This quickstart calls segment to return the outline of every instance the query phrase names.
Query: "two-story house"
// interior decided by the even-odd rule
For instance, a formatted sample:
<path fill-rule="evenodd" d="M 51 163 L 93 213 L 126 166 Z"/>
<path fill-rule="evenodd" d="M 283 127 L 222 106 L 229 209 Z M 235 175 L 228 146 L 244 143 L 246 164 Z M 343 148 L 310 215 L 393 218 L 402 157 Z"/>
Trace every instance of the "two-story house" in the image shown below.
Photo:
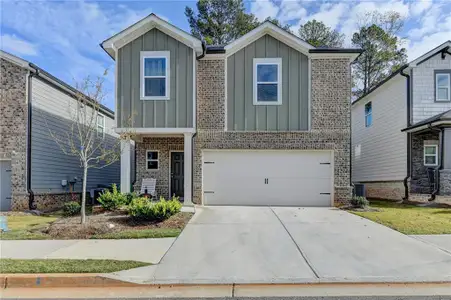
<path fill-rule="evenodd" d="M 132 130 L 136 137 L 136 174 L 135 189 L 139 190 L 143 178 L 157 178 L 156 188 L 159 195 L 166 197 L 173 195 L 180 196 L 186 204 L 194 203 L 206 205 L 263 205 L 330 206 L 336 201 L 346 201 L 351 197 L 350 174 L 350 64 L 362 51 L 356 49 L 318 49 L 269 22 L 265 23 L 228 45 L 207 46 L 198 39 L 152 14 L 103 42 L 101 46 L 116 61 L 116 131 Z M 131 169 L 128 141 L 123 141 L 124 145 L 121 161 L 121 190 L 129 193 Z M 131 123 L 132 128 L 123 128 Z"/>
<path fill-rule="evenodd" d="M 50 133 L 66 137 L 70 133 L 74 118 L 74 114 L 70 112 L 78 103 L 77 99 L 80 94 L 76 89 L 30 62 L 0 50 L 0 211 L 33 209 L 44 210 L 50 210 L 60 208 L 64 202 L 79 198 L 82 188 L 82 178 L 83 170 L 77 157 L 65 154 Z M 88 175 L 87 189 L 118 183 L 120 179 L 120 163 L 117 162 L 102 169 L 90 169 Z M 101 104 L 100 109 L 96 109 L 98 137 L 113 145 L 117 142 L 118 135 L 113 131 L 114 119 L 114 112 Z M 89 105 L 93 102 L 85 101 Z"/>
<path fill-rule="evenodd" d="M 352 141 L 353 147 L 352 176 L 353 182 L 365 184 L 367 197 L 398 200 L 402 199 L 451 201 L 451 41 L 448 41 L 402 67 L 365 95 L 352 103 Z"/>

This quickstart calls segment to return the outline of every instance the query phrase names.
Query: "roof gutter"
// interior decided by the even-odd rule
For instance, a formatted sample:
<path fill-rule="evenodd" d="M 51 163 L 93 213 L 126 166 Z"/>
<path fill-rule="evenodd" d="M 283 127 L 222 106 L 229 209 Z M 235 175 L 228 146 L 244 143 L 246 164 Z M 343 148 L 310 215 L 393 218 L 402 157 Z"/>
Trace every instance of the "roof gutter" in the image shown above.
<path fill-rule="evenodd" d="M 205 58 L 206 50 L 206 45 L 204 40 L 202 40 L 202 54 L 196 57 L 197 60 L 199 60 L 203 58 L 204 56 Z"/>
<path fill-rule="evenodd" d="M 404 189 L 404 194 L 403 201 L 408 201 L 409 197 L 409 192 L 408 181 L 411 176 L 411 134 L 407 132 L 407 141 L 406 145 L 407 149 L 407 158 L 406 162 L 407 164 L 406 166 L 407 172 L 406 176 L 403 181 Z M 404 71 L 407 66 L 405 66 L 400 70 L 400 74 L 405 77 L 406 77 L 407 83 L 406 87 L 407 99 L 407 117 L 407 123 L 407 127 L 409 127 L 411 123 L 411 78 L 409 74 L 405 74 Z"/>

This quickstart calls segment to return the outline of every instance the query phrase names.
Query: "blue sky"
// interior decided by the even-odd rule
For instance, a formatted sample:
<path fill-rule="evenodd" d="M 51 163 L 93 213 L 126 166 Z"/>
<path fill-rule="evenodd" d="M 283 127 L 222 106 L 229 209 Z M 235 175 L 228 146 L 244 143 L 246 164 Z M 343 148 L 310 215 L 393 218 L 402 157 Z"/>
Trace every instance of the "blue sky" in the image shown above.
<path fill-rule="evenodd" d="M 32 62 L 68 83 L 73 84 L 89 75 L 94 76 L 101 75 L 105 68 L 109 69 L 106 85 L 107 98 L 105 104 L 113 109 L 114 77 L 114 62 L 98 45 L 102 41 L 153 12 L 184 30 L 190 31 L 184 12 L 185 6 L 195 7 L 196 1 L 170 0 L 126 1 L 87 1 L 81 0 L 59 1 L 26 1 L 0 0 L 0 48 Z M 246 9 L 262 20 L 269 16 L 278 18 L 282 23 L 291 25 L 295 33 L 300 25 L 312 19 L 320 20 L 347 35 L 348 47 L 351 35 L 355 31 L 359 17 L 367 11 L 377 10 L 381 12 L 393 10 L 398 12 L 406 18 L 405 27 L 401 35 L 405 40 L 404 45 L 408 51 L 410 61 L 451 38 L 451 0 L 423 1 L 385 0 L 338 1 L 268 0 L 245 0 Z"/>

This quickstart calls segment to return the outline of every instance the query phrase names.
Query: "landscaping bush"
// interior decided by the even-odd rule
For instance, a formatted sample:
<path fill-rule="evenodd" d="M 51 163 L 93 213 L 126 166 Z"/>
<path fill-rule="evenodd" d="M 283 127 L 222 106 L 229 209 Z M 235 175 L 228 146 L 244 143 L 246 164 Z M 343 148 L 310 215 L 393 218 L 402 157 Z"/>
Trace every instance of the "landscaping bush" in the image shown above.
<path fill-rule="evenodd" d="M 81 205 L 77 202 L 75 201 L 72 201 L 64 203 L 63 210 L 63 215 L 66 217 L 74 216 L 80 214 L 81 209 Z"/>
<path fill-rule="evenodd" d="M 143 220 L 152 221 L 162 221 L 166 219 L 179 212 L 180 212 L 182 205 L 177 197 L 172 198 L 172 199 L 167 201 L 162 197 L 160 197 L 160 201 L 156 202 L 153 202 L 147 198 L 137 198 L 132 201 L 128 208 L 128 214 L 134 218 Z"/>
<path fill-rule="evenodd" d="M 112 184 L 112 191 L 106 190 L 101 194 L 99 196 L 97 200 L 105 210 L 110 210 L 110 211 L 118 209 L 120 207 L 128 204 L 128 196 L 125 194 L 120 193 L 117 188 L 116 184 Z"/>
<path fill-rule="evenodd" d="M 367 197 L 359 196 L 355 196 L 351 199 L 351 203 L 353 207 L 358 208 L 365 208 L 369 206 L 369 201 L 365 198 Z"/>
<path fill-rule="evenodd" d="M 126 196 L 127 200 L 126 201 L 126 205 L 128 205 L 135 199 L 139 197 L 137 194 L 138 193 L 132 192 L 131 193 L 127 193 Z"/>

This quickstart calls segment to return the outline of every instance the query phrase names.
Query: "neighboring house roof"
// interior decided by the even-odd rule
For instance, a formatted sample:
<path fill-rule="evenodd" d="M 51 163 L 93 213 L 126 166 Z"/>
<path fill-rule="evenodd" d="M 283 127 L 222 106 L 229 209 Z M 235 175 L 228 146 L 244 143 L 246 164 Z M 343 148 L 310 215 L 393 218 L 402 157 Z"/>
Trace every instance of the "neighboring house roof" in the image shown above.
<path fill-rule="evenodd" d="M 394 77 L 400 73 L 405 69 L 415 67 L 419 65 L 434 56 L 440 53 L 444 55 L 447 53 L 451 55 L 451 40 L 448 40 L 439 46 L 431 50 L 423 55 L 412 61 L 402 66 L 396 71 L 391 74 L 373 88 L 353 102 L 352 105 L 356 104 L 358 102 L 370 94 L 378 88 Z"/>
<path fill-rule="evenodd" d="M 451 110 L 449 110 L 444 112 L 424 120 L 406 128 L 401 131 L 407 131 L 411 132 L 413 131 L 417 131 L 428 128 L 430 126 L 445 125 L 443 124 L 450 125 L 451 125 Z"/>
<path fill-rule="evenodd" d="M 32 72 L 37 72 L 40 78 L 55 86 L 74 97 L 81 92 L 70 85 L 52 75 L 43 69 L 32 63 L 0 49 L 0 57 L 28 70 Z M 113 119 L 114 119 L 114 111 L 105 106 L 100 103 L 99 111 L 104 114 Z M 94 100 L 83 94 L 88 101 L 95 102 Z"/>
<path fill-rule="evenodd" d="M 203 52 L 202 42 L 190 34 L 162 19 L 153 13 L 102 42 L 100 45 L 114 60 L 115 58 L 116 50 L 127 44 L 152 29 L 156 28 L 169 35 L 195 50 L 198 54 L 202 54 Z"/>

